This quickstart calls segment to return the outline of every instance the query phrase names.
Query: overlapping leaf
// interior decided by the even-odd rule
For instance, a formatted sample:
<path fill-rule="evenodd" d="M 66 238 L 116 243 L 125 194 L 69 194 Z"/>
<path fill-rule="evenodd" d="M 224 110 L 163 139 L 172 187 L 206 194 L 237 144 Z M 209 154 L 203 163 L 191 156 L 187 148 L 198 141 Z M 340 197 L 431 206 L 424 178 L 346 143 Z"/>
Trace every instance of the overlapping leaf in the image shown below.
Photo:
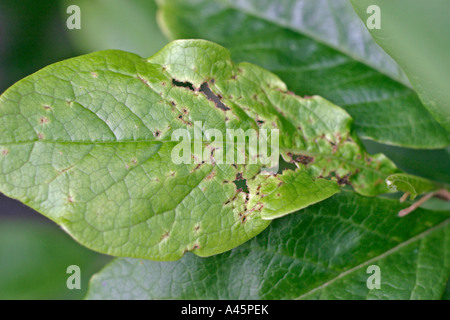
<path fill-rule="evenodd" d="M 199 258 L 189 254 L 175 262 L 157 262 L 128 259 L 117 259 L 92 278 L 88 298 L 93 299 L 440 299 L 444 294 L 450 266 L 448 246 L 449 236 L 448 213 L 421 209 L 404 218 L 398 218 L 395 213 L 408 205 L 393 200 L 362 197 L 346 191 L 329 199 L 290 216 L 274 221 L 267 230 L 249 242 L 224 254 L 206 258 Z M 379 266 L 380 288 L 370 290 L 367 283 L 373 272 L 367 272 L 369 266 Z"/>
<path fill-rule="evenodd" d="M 232 64 L 227 49 L 200 39 L 172 42 L 156 55 L 147 60 L 133 54 L 119 51 L 105 51 L 75 58 L 52 65 L 17 83 L 0 97 L 0 190 L 7 195 L 20 200 L 58 223 L 77 240 L 90 248 L 114 255 L 163 260 L 179 259 L 187 250 L 203 256 L 227 251 L 255 236 L 268 226 L 271 219 L 290 213 L 327 198 L 339 191 L 338 185 L 350 185 L 360 194 L 373 195 L 389 191 L 384 183 L 385 176 L 397 172 L 392 163 L 382 155 L 368 156 L 351 133 L 351 117 L 344 111 L 321 97 L 301 98 L 286 91 L 285 84 L 268 71 L 249 63 Z M 201 122 L 201 130 L 216 129 L 226 135 L 226 129 L 280 130 L 280 152 L 285 161 L 295 163 L 298 168 L 274 175 L 261 175 L 262 164 L 220 164 L 215 162 L 175 164 L 172 158 L 172 150 L 179 142 L 170 140 L 175 129 L 185 129 L 195 138 L 195 122 Z M 238 188 L 237 183 L 244 183 L 247 188 Z M 212 150 L 213 160 L 218 150 Z"/>
<path fill-rule="evenodd" d="M 387 177 L 386 182 L 389 188 L 395 191 L 401 191 L 409 194 L 412 200 L 414 200 L 416 196 L 424 193 L 443 188 L 443 186 L 426 179 L 419 177 L 407 174 L 394 174 Z"/>

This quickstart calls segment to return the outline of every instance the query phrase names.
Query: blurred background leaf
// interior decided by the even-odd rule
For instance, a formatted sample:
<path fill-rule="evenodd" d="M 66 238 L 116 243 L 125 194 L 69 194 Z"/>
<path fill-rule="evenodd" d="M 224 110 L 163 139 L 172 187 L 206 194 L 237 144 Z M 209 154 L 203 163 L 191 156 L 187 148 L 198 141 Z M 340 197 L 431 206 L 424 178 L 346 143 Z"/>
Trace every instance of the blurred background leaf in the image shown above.
<path fill-rule="evenodd" d="M 19 1 L 11 0 L 2 0 L 0 3 L 0 91 L 2 92 L 15 82 L 28 75 L 50 64 L 61 60 L 73 56 L 75 51 L 69 43 L 66 32 L 65 21 L 66 17 L 59 14 L 59 1 L 46 1 L 24 0 Z"/>
<path fill-rule="evenodd" d="M 44 223 L 35 219 L 23 221 L 2 218 L 0 225 L 0 300 L 7 299 L 81 299 L 86 294 L 89 278 L 111 259 L 106 256 L 100 255 L 78 244 L 54 224 Z M 69 265 L 78 265 L 81 270 L 81 289 L 69 290 L 66 285 L 67 278 L 71 275 L 66 273 Z"/>
<path fill-rule="evenodd" d="M 81 12 L 81 21 L 82 27 L 78 30 L 70 30 L 68 33 L 74 47 L 80 54 L 107 49 L 118 49 L 138 54 L 143 57 L 149 57 L 161 49 L 168 41 L 160 30 L 156 22 L 156 3 L 152 0 L 75 0 L 66 0 L 61 7 L 63 16 L 67 16 L 66 9 L 69 5 L 74 4 L 79 5 Z"/>
<path fill-rule="evenodd" d="M 421 0 L 351 0 L 352 4 L 362 20 L 366 21 L 369 15 L 366 11 L 370 5 L 378 5 L 381 12 L 381 28 L 369 30 L 375 40 L 404 70 L 423 103 L 438 122 L 450 132 L 450 92 L 449 88 L 450 76 L 450 2 L 446 0 L 425 1 Z"/>

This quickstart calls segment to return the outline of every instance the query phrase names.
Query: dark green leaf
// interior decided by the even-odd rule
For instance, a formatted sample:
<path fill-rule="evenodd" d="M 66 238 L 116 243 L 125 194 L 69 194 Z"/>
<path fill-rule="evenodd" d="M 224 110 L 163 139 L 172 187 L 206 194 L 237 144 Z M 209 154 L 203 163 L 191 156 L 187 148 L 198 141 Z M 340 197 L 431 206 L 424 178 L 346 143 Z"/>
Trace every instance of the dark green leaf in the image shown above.
<path fill-rule="evenodd" d="M 419 209 L 406 218 L 397 218 L 397 212 L 406 206 L 394 200 L 361 197 L 352 193 L 344 192 L 332 198 L 310 207 L 305 210 L 273 222 L 268 229 L 249 242 L 224 254 L 206 258 L 200 258 L 190 254 L 175 262 L 157 262 L 129 259 L 117 259 L 92 278 L 88 298 L 95 299 L 318 299 L 441 299 L 449 275 L 450 261 L 448 247 L 449 213 Z M 381 274 L 381 288 L 369 290 L 366 284 L 369 276 L 366 269 L 373 265 L 379 266 Z"/>

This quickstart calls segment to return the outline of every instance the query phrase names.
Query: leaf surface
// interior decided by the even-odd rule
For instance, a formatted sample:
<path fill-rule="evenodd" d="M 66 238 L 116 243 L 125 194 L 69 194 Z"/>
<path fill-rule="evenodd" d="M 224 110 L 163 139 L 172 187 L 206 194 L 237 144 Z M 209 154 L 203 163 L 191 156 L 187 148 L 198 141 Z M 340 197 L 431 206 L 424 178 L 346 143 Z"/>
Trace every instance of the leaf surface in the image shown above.
<path fill-rule="evenodd" d="M 416 196 L 424 193 L 443 188 L 443 186 L 426 179 L 419 177 L 407 174 L 394 174 L 387 177 L 386 182 L 389 188 L 395 191 L 409 192 L 412 201 Z"/>
<path fill-rule="evenodd" d="M 405 218 L 397 218 L 397 212 L 408 205 L 393 200 L 363 197 L 346 191 L 342 193 L 302 211 L 274 221 L 265 231 L 247 243 L 226 253 L 206 258 L 199 258 L 190 254 L 175 262 L 157 262 L 129 259 L 116 259 L 103 270 L 92 278 L 88 295 L 89 299 L 440 299 L 444 293 L 449 273 L 449 213 L 420 209 Z M 381 288 L 369 290 L 366 283 L 371 273 L 367 273 L 368 266 L 377 265 L 381 273 Z"/>
<path fill-rule="evenodd" d="M 64 61 L 50 66 L 17 83 L 0 97 L 0 190 L 7 195 L 20 200 L 56 222 L 85 246 L 111 255 L 163 260 L 179 259 L 187 250 L 205 256 L 229 250 L 255 236 L 268 226 L 269 220 L 290 213 L 339 193 L 339 185 L 350 185 L 360 194 L 373 195 L 389 191 L 383 181 L 388 175 L 398 171 L 384 155 L 368 155 L 351 132 L 351 117 L 342 109 L 320 97 L 304 99 L 287 92 L 285 84 L 270 72 L 249 63 L 232 64 L 227 49 L 210 42 L 201 40 L 174 41 L 151 58 L 145 59 L 133 54 L 115 50 L 98 52 Z M 279 149 L 284 161 L 295 164 L 294 168 L 275 175 L 260 174 L 263 167 L 260 162 L 232 165 L 216 161 L 219 148 L 210 150 L 212 161 L 197 161 L 194 153 L 188 164 L 175 164 L 172 153 L 180 143 L 171 136 L 178 129 L 184 129 L 194 138 L 197 129 L 204 133 L 209 129 L 216 129 L 225 136 L 227 129 L 279 130 Z M 214 96 L 222 101 L 212 101 L 205 88 Z M 247 188 L 237 188 L 238 183 L 245 184 Z"/>

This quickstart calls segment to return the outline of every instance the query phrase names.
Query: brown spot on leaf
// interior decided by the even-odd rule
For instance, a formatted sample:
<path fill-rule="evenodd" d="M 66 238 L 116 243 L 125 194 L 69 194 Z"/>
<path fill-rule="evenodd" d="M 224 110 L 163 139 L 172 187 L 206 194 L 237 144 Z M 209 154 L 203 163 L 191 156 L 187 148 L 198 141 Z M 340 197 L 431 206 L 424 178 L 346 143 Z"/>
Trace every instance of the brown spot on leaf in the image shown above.
<path fill-rule="evenodd" d="M 305 165 L 307 165 L 310 163 L 314 162 L 314 157 L 309 156 L 305 155 L 297 155 L 290 153 L 288 153 L 288 156 L 292 158 L 291 163 L 301 163 Z"/>
<path fill-rule="evenodd" d="M 41 125 L 42 124 L 47 124 L 49 121 L 50 120 L 46 117 L 41 117 L 39 121 Z"/>
<path fill-rule="evenodd" d="M 161 242 L 162 241 L 166 239 L 171 235 L 169 234 L 171 233 L 167 232 L 163 234 L 161 238 Z"/>
<path fill-rule="evenodd" d="M 350 185 L 349 178 L 350 174 L 349 174 L 347 175 L 346 175 L 342 177 L 341 177 L 337 175 L 336 176 L 338 184 L 343 185 Z"/>
<path fill-rule="evenodd" d="M 213 171 L 205 178 L 205 180 L 209 180 L 213 179 L 216 175 L 216 173 L 217 172 Z"/>
<path fill-rule="evenodd" d="M 150 87 L 149 81 L 141 76 L 139 75 L 138 74 L 138 79 L 147 86 Z"/>

